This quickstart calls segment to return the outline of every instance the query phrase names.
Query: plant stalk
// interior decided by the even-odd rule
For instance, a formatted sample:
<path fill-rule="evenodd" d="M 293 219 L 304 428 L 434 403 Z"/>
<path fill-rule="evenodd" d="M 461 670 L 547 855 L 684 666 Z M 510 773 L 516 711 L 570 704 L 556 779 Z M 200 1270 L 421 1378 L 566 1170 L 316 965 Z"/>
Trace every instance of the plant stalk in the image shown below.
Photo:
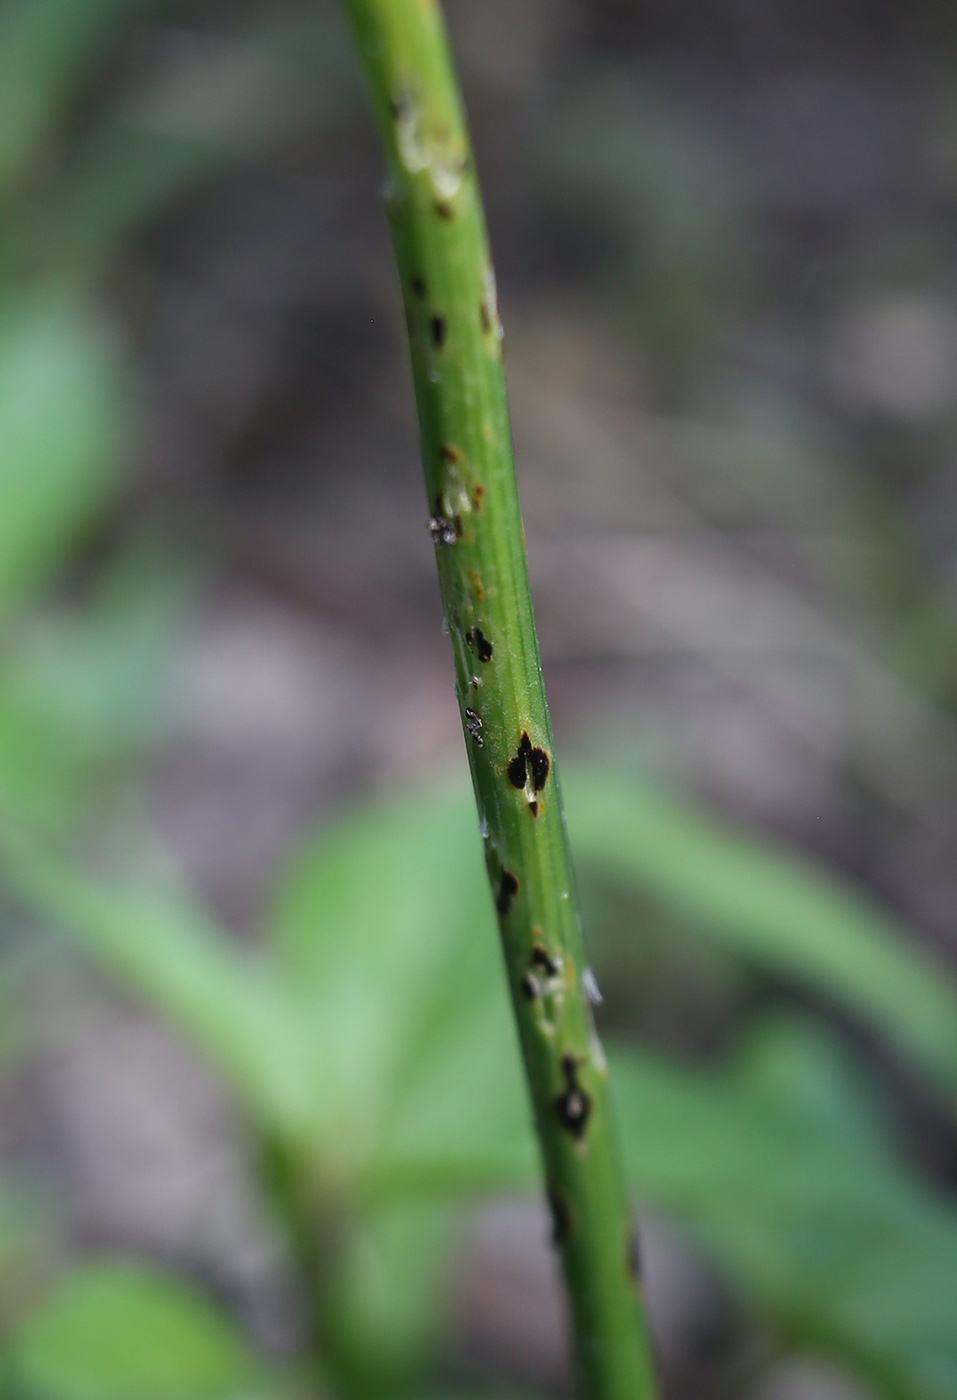
<path fill-rule="evenodd" d="M 405 306 L 430 517 L 444 611 L 453 649 L 457 692 L 485 853 L 542 1154 L 555 1243 L 560 1250 L 570 1306 L 581 1391 L 589 1400 L 651 1400 L 655 1387 L 633 1232 L 613 1139 L 605 1061 L 594 1029 L 577 907 L 531 600 L 514 468 L 502 356 L 502 334 L 482 205 L 441 11 L 435 0 L 344 0 L 363 64 L 388 164 L 386 200 Z"/>

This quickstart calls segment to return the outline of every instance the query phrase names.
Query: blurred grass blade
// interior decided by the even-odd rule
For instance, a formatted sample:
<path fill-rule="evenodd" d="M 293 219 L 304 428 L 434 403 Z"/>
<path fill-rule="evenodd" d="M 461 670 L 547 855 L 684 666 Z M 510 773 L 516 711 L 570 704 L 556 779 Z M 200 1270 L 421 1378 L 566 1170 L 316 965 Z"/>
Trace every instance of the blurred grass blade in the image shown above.
<path fill-rule="evenodd" d="M 226 937 L 191 899 L 175 892 L 120 888 L 84 875 L 61 860 L 44 853 L 7 823 L 4 828 L 2 851 L 6 884 L 14 896 L 69 931 L 76 943 L 166 1015 L 208 1054 L 261 1125 L 297 1138 L 305 1129 L 311 1111 L 311 1092 L 297 1021 L 266 965 L 230 946 Z"/>
<path fill-rule="evenodd" d="M 950 1400 L 957 1391 L 957 1211 L 897 1166 L 862 1107 L 867 1096 L 824 1041 L 805 1030 L 781 1025 L 762 1034 L 731 1067 L 693 1071 L 646 1056 L 616 1055 L 614 1079 L 630 1180 L 641 1196 L 692 1230 L 748 1301 L 794 1344 L 839 1353 L 869 1375 L 885 1395 L 917 1400 Z"/>
<path fill-rule="evenodd" d="M 907 929 L 863 893 L 805 857 L 776 848 L 770 841 L 750 836 L 646 785 L 592 770 L 572 770 L 566 785 L 570 829 L 579 858 L 638 888 L 695 921 L 707 933 L 766 970 L 805 984 L 837 1001 L 884 1031 L 901 1051 L 922 1061 L 957 1095 L 957 979 L 944 964 L 919 947 Z"/>

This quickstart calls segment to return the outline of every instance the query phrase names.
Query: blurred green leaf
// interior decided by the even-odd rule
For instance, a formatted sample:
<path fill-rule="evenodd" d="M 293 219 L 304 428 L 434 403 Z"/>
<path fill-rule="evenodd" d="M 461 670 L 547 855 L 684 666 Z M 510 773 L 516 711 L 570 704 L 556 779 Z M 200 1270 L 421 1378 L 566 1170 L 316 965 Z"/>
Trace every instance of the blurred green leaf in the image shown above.
<path fill-rule="evenodd" d="M 304 1052 L 299 1025 L 264 959 L 238 951 L 199 905 L 169 879 L 124 886 L 81 874 L 68 861 L 42 853 L 29 836 L 7 824 L 3 853 L 7 883 L 13 894 L 70 932 L 82 947 L 134 990 L 160 1009 L 211 1058 L 261 1125 L 297 1142 L 308 1130 L 312 1105 L 311 1078 L 314 1071 Z"/>
<path fill-rule="evenodd" d="M 107 1260 L 74 1273 L 20 1331 L 12 1343 L 12 1368 L 20 1391 L 49 1400 L 221 1400 L 252 1391 L 263 1374 L 237 1329 L 212 1303 L 182 1281 L 142 1264 Z"/>
<path fill-rule="evenodd" d="M 612 1073 L 629 1177 L 642 1198 L 667 1211 L 700 1239 L 753 1308 L 763 1312 L 789 1342 L 835 1351 L 871 1375 L 885 1394 L 937 1400 L 957 1394 L 957 1210 L 922 1186 L 894 1161 L 865 1108 L 866 1090 L 823 1039 L 805 1029 L 780 1024 L 763 1032 L 731 1066 L 694 1071 L 647 1056 L 615 1055 Z"/>
<path fill-rule="evenodd" d="M 98 48 L 113 35 L 114 26 L 126 11 L 145 8 L 149 0 L 6 0 L 0 12 L 0 185 L 25 171 L 30 161 L 37 162 L 43 142 L 49 139 L 68 99 L 73 96 Z"/>
<path fill-rule="evenodd" d="M 442 1202 L 488 1190 L 537 1184 L 536 1159 L 471 805 L 453 790 L 379 805 L 342 822 L 306 849 L 280 887 L 272 961 L 234 947 L 186 898 L 114 892 L 41 862 L 13 861 L 20 889 L 79 933 L 86 947 L 167 1012 L 227 1071 L 257 1122 L 312 1154 L 311 1180 L 332 1183 L 358 1225 L 333 1328 L 342 1366 L 357 1365 L 381 1311 L 382 1351 L 365 1359 L 372 1375 L 406 1369 L 429 1348 L 427 1314 L 449 1238 Z M 614 1077 L 632 1182 L 643 1198 L 691 1228 L 752 1306 L 764 1310 L 785 1340 L 832 1350 L 873 1377 L 884 1393 L 913 1400 L 943 1400 L 957 1375 L 954 1269 L 957 1229 L 954 1213 L 898 1165 L 873 1120 L 865 1091 L 821 1036 L 778 1026 L 727 1066 L 690 1068 L 632 1052 L 615 1057 Z M 698 826 L 665 820 L 672 808 L 632 795 L 645 827 L 613 785 L 597 779 L 593 793 L 616 818 L 612 862 L 675 901 L 682 871 L 703 906 L 702 871 L 714 868 L 723 938 L 765 964 L 833 990 L 831 966 L 813 938 L 805 950 L 801 910 L 814 926 L 820 891 L 798 862 L 783 867 L 794 902 L 781 936 L 766 911 L 788 907 L 769 876 L 767 909 L 744 898 L 760 864 L 750 843 L 731 839 L 729 866 L 744 883 L 723 894 L 714 832 L 705 821 L 702 854 L 679 844 Z M 907 962 L 906 942 L 881 950 L 892 935 L 860 914 L 848 937 L 865 967 L 860 991 L 846 948 L 838 959 L 849 1004 L 875 1012 L 867 998 L 869 950 Z M 585 780 L 570 785 L 573 828 L 588 817 Z M 596 857 L 605 848 L 595 821 L 585 846 Z M 644 864 L 624 864 L 638 841 Z M 833 940 L 845 936 L 832 908 Z M 419 1229 L 421 1254 L 407 1262 Z M 739 902 L 744 933 L 733 935 Z"/>
<path fill-rule="evenodd" d="M 158 735 L 176 624 L 194 584 L 195 569 L 151 540 L 138 538 L 104 571 L 84 605 L 46 611 L 23 628 L 0 676 L 0 793 L 8 808 L 33 824 L 54 829 L 81 811 L 88 819 L 90 806 L 88 786 L 102 767 L 139 755 L 144 745 Z"/>
<path fill-rule="evenodd" d="M 762 837 L 748 835 L 644 784 L 596 771 L 572 770 L 565 781 L 570 831 L 575 855 L 693 919 L 706 933 L 768 971 L 814 988 L 880 1028 L 899 1048 L 929 1066 L 953 1091 L 957 1091 L 957 980 L 949 969 L 920 947 L 904 926 L 860 891 L 806 857 L 783 850 Z"/>
<path fill-rule="evenodd" d="M 527 1173 L 533 1163 L 527 1136 L 528 1110 L 520 1073 L 516 1038 L 507 1002 L 490 899 L 472 807 L 453 790 L 453 795 L 423 794 L 368 810 L 340 823 L 303 854 L 281 887 L 275 921 L 278 947 L 310 1030 L 313 1062 L 322 1069 L 327 1094 L 339 1096 L 337 1130 L 368 1144 L 369 1171 L 380 1189 L 404 1180 L 406 1189 L 479 1189 L 493 1180 Z"/>
<path fill-rule="evenodd" d="M 346 1241 L 343 1266 L 335 1272 L 333 1288 L 322 1301 L 320 1322 L 324 1361 L 346 1394 L 391 1400 L 406 1389 L 432 1358 L 448 1314 L 447 1271 L 454 1218 L 448 1208 L 422 1202 L 391 1207 L 359 1222 Z"/>
<path fill-rule="evenodd" d="M 0 509 L 0 603 L 43 582 L 79 529 L 85 525 L 115 487 L 126 422 L 123 376 L 117 343 L 105 323 L 79 300 L 49 289 L 9 304 L 0 315 Z"/>

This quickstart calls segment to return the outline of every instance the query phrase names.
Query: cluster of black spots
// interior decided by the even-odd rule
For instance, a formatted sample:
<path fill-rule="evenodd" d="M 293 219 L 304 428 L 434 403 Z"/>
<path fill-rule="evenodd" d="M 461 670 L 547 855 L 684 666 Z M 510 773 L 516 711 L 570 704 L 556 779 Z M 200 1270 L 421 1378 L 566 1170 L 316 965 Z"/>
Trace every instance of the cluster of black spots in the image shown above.
<path fill-rule="evenodd" d="M 426 296 L 427 291 L 425 282 L 421 276 L 417 274 L 411 278 L 411 288 L 414 294 L 419 300 L 423 300 Z"/>
<path fill-rule="evenodd" d="M 432 537 L 433 544 L 437 546 L 447 546 L 455 543 L 462 533 L 461 518 L 457 515 L 451 519 L 437 512 L 428 519 L 428 528 Z"/>
<path fill-rule="evenodd" d="M 476 656 L 483 664 L 491 662 L 493 654 L 493 644 L 483 633 L 479 627 L 473 627 L 466 633 L 465 640 Z"/>
<path fill-rule="evenodd" d="M 527 731 L 523 731 L 517 753 L 508 763 L 508 775 L 510 783 L 516 788 L 523 789 L 530 778 L 535 793 L 541 791 L 547 780 L 550 764 L 549 756 L 546 751 L 531 744 Z"/>
<path fill-rule="evenodd" d="M 446 200 L 438 200 L 434 202 L 433 207 L 438 216 L 444 220 L 449 221 L 454 218 L 454 209 L 451 203 Z"/>
<path fill-rule="evenodd" d="M 554 1107 L 559 1120 L 569 1133 L 578 1141 L 583 1137 L 592 1106 L 591 1098 L 578 1082 L 578 1061 L 573 1054 L 567 1053 L 562 1056 L 561 1064 L 566 1081 L 566 1088 L 554 1098 Z"/>
<path fill-rule="evenodd" d="M 481 734 L 482 726 L 482 721 L 479 715 L 473 709 L 465 708 L 465 724 L 468 731 L 478 748 L 483 747 L 484 741 Z"/>
<path fill-rule="evenodd" d="M 552 1223 L 552 1242 L 555 1246 L 559 1246 L 567 1239 L 572 1227 L 572 1210 L 565 1194 L 560 1187 L 550 1186 L 548 1190 L 548 1201 Z"/>
<path fill-rule="evenodd" d="M 554 960 L 543 945 L 539 943 L 535 943 L 532 948 L 531 955 L 531 965 L 542 968 L 549 977 L 554 977 L 558 975 L 560 970 L 559 964 Z"/>
<path fill-rule="evenodd" d="M 527 1000 L 534 1001 L 539 997 L 541 989 L 537 980 L 531 972 L 526 972 L 523 976 L 521 982 L 521 989 Z"/>
<path fill-rule="evenodd" d="M 444 345 L 446 336 L 446 320 L 441 314 L 433 314 L 430 318 L 430 327 L 433 346 L 438 350 Z"/>
<path fill-rule="evenodd" d="M 496 907 L 500 916 L 504 917 L 508 913 L 512 899 L 518 892 L 520 887 L 518 879 L 512 872 L 502 869 L 498 894 L 496 898 Z"/>

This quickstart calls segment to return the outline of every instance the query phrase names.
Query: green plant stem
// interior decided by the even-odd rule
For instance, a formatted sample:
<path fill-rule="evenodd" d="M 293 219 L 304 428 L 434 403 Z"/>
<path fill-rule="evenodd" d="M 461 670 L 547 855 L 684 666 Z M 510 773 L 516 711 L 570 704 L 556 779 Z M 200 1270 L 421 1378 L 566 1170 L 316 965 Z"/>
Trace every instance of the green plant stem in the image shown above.
<path fill-rule="evenodd" d="M 582 1392 L 592 1400 L 646 1400 L 655 1390 L 631 1225 L 619 1171 L 609 1112 L 606 1065 L 595 1032 L 588 998 L 581 937 L 529 587 L 508 420 L 499 315 L 481 201 L 440 9 L 434 0 L 345 0 L 366 74 L 388 163 L 387 205 L 405 305 L 429 506 L 443 605 L 454 654 L 457 690 L 489 874 L 543 1158 L 548 1195 L 568 1289 Z"/>

